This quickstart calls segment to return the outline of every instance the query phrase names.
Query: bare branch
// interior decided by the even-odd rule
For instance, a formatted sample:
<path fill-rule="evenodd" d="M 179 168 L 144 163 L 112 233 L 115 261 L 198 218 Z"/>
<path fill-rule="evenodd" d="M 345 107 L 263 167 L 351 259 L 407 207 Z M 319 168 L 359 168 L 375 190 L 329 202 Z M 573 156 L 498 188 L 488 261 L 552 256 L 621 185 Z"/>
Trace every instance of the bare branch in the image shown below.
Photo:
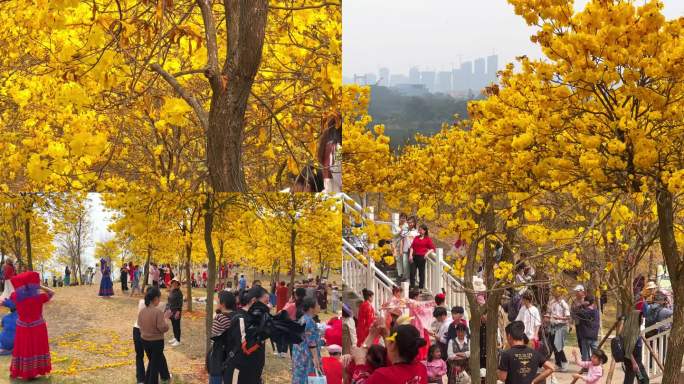
<path fill-rule="evenodd" d="M 217 34 L 211 7 L 212 0 L 197 0 L 197 3 L 201 10 L 203 20 L 205 27 L 205 32 L 207 52 L 207 76 L 212 83 L 212 86 L 220 86 L 220 81 L 218 80 L 219 72 L 218 52 L 217 39 Z"/>
<path fill-rule="evenodd" d="M 160 65 L 155 63 L 150 66 L 151 69 L 161 75 L 164 79 L 193 109 L 197 115 L 204 129 L 208 128 L 208 115 L 207 113 L 197 99 L 186 90 L 173 76 L 163 69 Z"/>
<path fill-rule="evenodd" d="M 323 2 L 323 3 L 311 5 L 297 6 L 287 7 L 271 5 L 269 6 L 271 9 L 282 10 L 294 11 L 312 9 L 322 8 L 324 7 L 333 6 L 340 7 L 342 3 L 334 2 Z"/>

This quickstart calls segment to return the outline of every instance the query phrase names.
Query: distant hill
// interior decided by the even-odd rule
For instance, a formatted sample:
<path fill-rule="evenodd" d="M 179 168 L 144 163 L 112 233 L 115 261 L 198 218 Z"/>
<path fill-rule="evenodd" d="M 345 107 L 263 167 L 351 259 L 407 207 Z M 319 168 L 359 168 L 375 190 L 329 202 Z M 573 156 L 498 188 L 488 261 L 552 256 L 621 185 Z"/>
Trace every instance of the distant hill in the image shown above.
<path fill-rule="evenodd" d="M 380 86 L 371 86 L 371 99 L 369 107 L 369 112 L 373 119 L 373 124 L 385 124 L 385 132 L 391 139 L 393 149 L 408 143 L 412 143 L 416 132 L 425 135 L 431 135 L 439 131 L 443 123 L 451 123 L 455 122 L 454 115 L 458 115 L 460 119 L 467 118 L 467 103 L 469 99 L 457 99 L 451 96 L 443 94 L 428 94 L 421 96 L 409 96 L 403 95 L 391 88 Z"/>

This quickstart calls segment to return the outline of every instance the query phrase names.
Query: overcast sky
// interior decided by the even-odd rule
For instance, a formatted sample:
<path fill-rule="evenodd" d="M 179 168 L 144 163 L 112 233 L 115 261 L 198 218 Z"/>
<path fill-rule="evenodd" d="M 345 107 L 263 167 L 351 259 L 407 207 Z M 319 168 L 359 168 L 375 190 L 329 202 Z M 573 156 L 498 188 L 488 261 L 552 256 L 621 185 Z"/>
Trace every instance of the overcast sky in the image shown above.
<path fill-rule="evenodd" d="M 458 67 L 459 60 L 467 61 L 495 53 L 499 55 L 499 69 L 519 55 L 538 58 L 542 52 L 528 39 L 534 30 L 527 25 L 522 18 L 514 14 L 513 7 L 504 0 L 343 0 L 343 73 L 346 77 L 369 72 L 377 73 L 379 67 L 388 67 L 393 73 L 407 73 L 410 66 L 434 70 L 451 69 L 452 65 Z M 664 0 L 666 18 L 684 17 L 684 0 Z M 578 0 L 575 7 L 583 7 L 587 0 Z"/>
<path fill-rule="evenodd" d="M 109 231 L 107 227 L 111 222 L 111 212 L 105 210 L 100 195 L 96 193 L 88 193 L 88 202 L 91 222 L 93 228 L 90 247 L 86 250 L 87 258 L 86 264 L 94 266 L 95 262 L 94 252 L 95 244 L 99 242 L 107 241 L 115 236 L 114 232 Z"/>

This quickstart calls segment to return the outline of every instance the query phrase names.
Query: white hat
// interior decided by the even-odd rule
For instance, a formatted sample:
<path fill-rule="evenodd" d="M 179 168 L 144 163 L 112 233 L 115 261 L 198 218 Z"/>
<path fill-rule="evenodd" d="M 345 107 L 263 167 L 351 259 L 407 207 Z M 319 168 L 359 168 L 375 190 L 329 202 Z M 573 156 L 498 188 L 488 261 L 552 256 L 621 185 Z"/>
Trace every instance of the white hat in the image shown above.
<path fill-rule="evenodd" d="M 585 291 L 585 289 L 583 285 L 579 284 L 577 285 L 576 285 L 574 289 L 572 290 L 576 292 L 582 291 Z"/>
<path fill-rule="evenodd" d="M 655 282 L 651 281 L 650 281 L 646 284 L 645 289 L 656 289 L 658 288 Z"/>
<path fill-rule="evenodd" d="M 342 347 L 336 344 L 334 344 L 327 346 L 328 353 L 342 353 Z"/>

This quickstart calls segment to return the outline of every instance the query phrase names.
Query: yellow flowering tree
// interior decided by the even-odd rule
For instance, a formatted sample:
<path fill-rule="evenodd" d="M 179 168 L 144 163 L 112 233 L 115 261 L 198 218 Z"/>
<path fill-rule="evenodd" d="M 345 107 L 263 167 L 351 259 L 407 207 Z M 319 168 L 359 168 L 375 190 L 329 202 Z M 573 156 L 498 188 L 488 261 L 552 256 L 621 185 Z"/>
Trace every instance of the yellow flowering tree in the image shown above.
<path fill-rule="evenodd" d="M 5 154 L 0 161 L 1 189 L 42 190 L 192 190 L 198 193 L 203 182 L 217 190 L 274 189 L 289 185 L 288 173 L 297 173 L 303 165 L 316 162 L 316 142 L 321 135 L 320 118 L 338 109 L 341 74 L 341 3 L 333 2 L 276 0 L 207 2 L 169 0 L 113 2 L 64 0 L 24 4 L 14 0 L 0 2 L 0 20 L 5 26 L 0 34 L 0 43 L 7 54 L 0 61 L 0 150 Z"/>

